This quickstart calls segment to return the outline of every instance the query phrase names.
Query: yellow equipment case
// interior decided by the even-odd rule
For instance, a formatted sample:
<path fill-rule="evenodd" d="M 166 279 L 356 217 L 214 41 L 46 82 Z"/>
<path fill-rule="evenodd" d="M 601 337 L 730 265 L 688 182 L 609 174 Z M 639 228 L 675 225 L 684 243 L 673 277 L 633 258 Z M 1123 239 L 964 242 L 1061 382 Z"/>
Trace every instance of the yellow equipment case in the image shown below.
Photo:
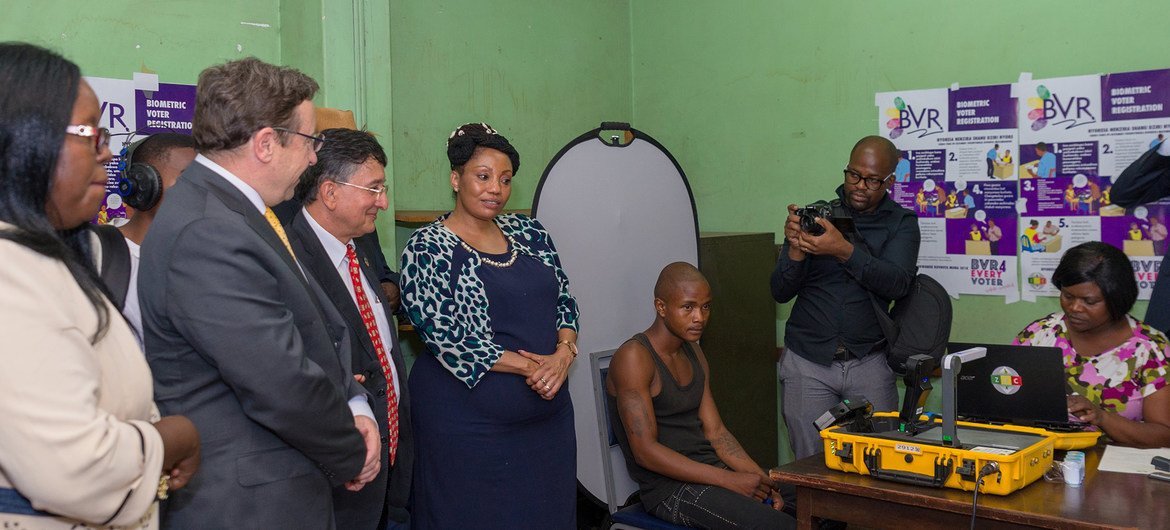
<path fill-rule="evenodd" d="M 959 447 L 953 447 L 943 443 L 941 422 L 932 422 L 914 435 L 894 429 L 882 432 L 850 433 L 848 425 L 836 425 L 820 431 L 824 442 L 826 467 L 840 471 L 871 475 L 878 478 L 918 485 L 953 488 L 971 492 L 976 486 L 977 473 L 989 462 L 995 462 L 1000 472 L 986 477 L 980 491 L 1005 496 L 1039 479 L 1052 465 L 1057 439 L 1052 433 L 1039 429 L 1006 425 L 991 425 L 957 421 Z M 872 416 L 876 423 L 897 426 L 898 413 L 877 413 Z"/>

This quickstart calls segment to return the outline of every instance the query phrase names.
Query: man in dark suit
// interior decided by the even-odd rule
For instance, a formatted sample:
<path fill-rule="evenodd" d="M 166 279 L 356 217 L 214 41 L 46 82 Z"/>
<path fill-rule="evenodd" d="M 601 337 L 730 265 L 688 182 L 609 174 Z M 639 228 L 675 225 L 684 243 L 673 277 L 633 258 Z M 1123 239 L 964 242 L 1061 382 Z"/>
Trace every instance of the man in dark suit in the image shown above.
<path fill-rule="evenodd" d="M 351 376 L 349 335 L 344 321 L 312 278 L 306 277 L 269 207 L 290 197 L 300 174 L 315 161 L 321 139 L 311 136 L 315 123 L 311 98 L 319 86 L 305 74 L 250 58 L 208 68 L 199 77 L 192 132 L 201 152 L 169 193 L 143 243 L 139 283 L 147 355 L 155 380 L 155 399 L 165 414 L 180 411 L 193 421 L 203 437 L 204 465 L 189 486 L 173 494 L 164 509 L 162 524 L 169 528 L 334 528 L 332 487 L 343 484 L 356 491 L 375 478 L 380 468 L 379 435 L 364 389 Z"/>
<path fill-rule="evenodd" d="M 295 200 L 303 205 L 286 228 L 292 246 L 306 272 L 317 280 L 332 303 L 344 317 L 350 332 L 354 373 L 372 396 L 382 442 L 382 471 L 372 483 L 356 494 L 341 488 L 334 489 L 337 528 L 360 530 L 377 530 L 406 526 L 409 522 L 407 507 L 413 463 L 413 445 L 404 360 L 398 342 L 390 305 L 380 289 L 376 258 L 382 252 L 377 248 L 372 255 L 357 242 L 362 236 L 373 233 L 376 216 L 388 208 L 385 181 L 386 154 L 375 138 L 368 132 L 338 128 L 321 131 L 326 143 L 318 153 L 318 162 L 303 174 L 295 192 Z"/>
<path fill-rule="evenodd" d="M 1113 184 L 1110 196 L 1113 203 L 1128 208 L 1157 201 L 1170 195 L 1170 143 L 1163 140 L 1156 140 L 1152 147 L 1123 171 Z M 1159 281 L 1155 283 L 1144 320 L 1147 324 L 1161 331 L 1170 330 L 1170 282 Z M 1161 261 L 1161 269 L 1170 266 L 1170 252 Z"/>

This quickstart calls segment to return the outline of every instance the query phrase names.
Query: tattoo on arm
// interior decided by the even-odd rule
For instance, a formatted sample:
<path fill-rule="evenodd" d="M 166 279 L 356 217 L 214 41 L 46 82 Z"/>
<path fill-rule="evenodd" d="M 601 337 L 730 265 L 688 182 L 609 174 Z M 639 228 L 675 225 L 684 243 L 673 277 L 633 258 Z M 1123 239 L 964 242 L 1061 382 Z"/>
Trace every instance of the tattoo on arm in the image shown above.
<path fill-rule="evenodd" d="M 729 431 L 725 429 L 711 441 L 713 446 L 718 453 L 727 455 L 727 457 L 738 458 L 749 458 L 737 440 Z"/>
<path fill-rule="evenodd" d="M 639 437 L 647 434 L 650 420 L 643 403 L 637 392 L 623 392 L 619 395 L 618 404 L 622 419 L 630 438 Z"/>

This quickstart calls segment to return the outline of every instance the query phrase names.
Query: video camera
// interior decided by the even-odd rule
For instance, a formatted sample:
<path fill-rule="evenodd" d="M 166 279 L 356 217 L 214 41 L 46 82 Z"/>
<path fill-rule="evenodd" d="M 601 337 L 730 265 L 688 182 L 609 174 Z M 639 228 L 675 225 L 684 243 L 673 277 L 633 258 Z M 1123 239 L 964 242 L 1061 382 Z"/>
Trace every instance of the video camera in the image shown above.
<path fill-rule="evenodd" d="M 799 217 L 801 230 L 815 237 L 824 234 L 825 230 L 815 219 L 822 218 L 828 220 L 844 235 L 848 238 L 854 231 L 854 224 L 852 218 L 842 205 L 838 198 L 828 202 L 820 200 L 801 208 L 796 209 L 794 213 Z"/>

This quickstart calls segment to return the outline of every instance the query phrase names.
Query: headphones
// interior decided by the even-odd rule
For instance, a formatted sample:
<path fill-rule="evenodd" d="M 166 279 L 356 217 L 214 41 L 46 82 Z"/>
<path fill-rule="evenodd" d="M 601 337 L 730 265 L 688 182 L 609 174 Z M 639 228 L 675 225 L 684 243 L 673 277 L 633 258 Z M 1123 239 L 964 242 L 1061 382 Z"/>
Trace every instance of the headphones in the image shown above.
<path fill-rule="evenodd" d="M 139 211 L 150 210 L 158 204 L 162 196 L 163 187 L 161 175 L 153 166 L 147 163 L 138 163 L 133 161 L 134 152 L 152 137 L 148 136 L 129 144 L 124 143 L 121 153 L 119 165 L 121 172 L 121 177 L 118 182 L 118 194 L 123 197 L 124 203 Z"/>

